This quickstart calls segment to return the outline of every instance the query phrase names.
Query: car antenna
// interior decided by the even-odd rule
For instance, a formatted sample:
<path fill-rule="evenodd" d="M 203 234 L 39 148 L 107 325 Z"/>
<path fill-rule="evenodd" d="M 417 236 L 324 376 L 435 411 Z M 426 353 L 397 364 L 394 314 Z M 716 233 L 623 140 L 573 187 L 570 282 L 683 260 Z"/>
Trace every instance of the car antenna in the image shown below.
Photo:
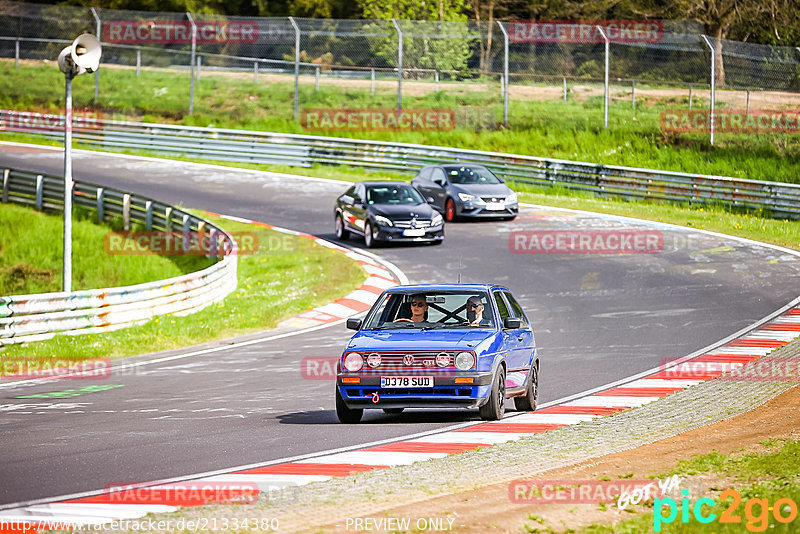
<path fill-rule="evenodd" d="M 459 259 L 459 270 L 458 274 L 457 283 L 460 284 L 461 282 L 461 278 L 462 260 L 462 256 L 460 256 Z"/>

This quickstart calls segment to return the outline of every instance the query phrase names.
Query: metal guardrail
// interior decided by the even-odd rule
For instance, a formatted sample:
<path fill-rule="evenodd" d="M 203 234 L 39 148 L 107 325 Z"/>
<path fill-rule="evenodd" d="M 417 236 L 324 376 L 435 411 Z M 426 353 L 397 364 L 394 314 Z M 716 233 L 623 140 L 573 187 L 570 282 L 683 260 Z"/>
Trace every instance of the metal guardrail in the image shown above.
<path fill-rule="evenodd" d="M 599 196 L 703 204 L 717 203 L 749 209 L 763 210 L 775 217 L 800 218 L 800 185 L 794 184 L 598 164 L 476 150 L 344 138 L 130 122 L 97 119 L 85 121 L 74 128 L 73 138 L 84 145 L 111 150 L 141 150 L 154 153 L 218 160 L 308 167 L 314 164 L 347 165 L 412 173 L 427 164 L 457 161 L 484 165 L 506 180 L 548 187 L 558 186 L 571 190 L 591 192 Z M 43 124 L 47 121 L 44 115 L 0 110 L 0 129 L 62 138 L 61 132 L 53 126 L 38 128 L 37 121 Z"/>
<path fill-rule="evenodd" d="M 237 270 L 236 245 L 231 236 L 210 222 L 174 207 L 140 196 L 83 182 L 75 182 L 73 204 L 96 211 L 100 222 L 109 216 L 120 216 L 126 229 L 133 223 L 143 224 L 146 229 L 206 235 L 215 244 L 220 237 L 235 245 L 225 255 L 223 247 L 218 248 L 220 260 L 208 268 L 182 276 L 131 286 L 77 291 L 0 297 L 0 346 L 49 338 L 58 333 L 75 335 L 114 330 L 145 321 L 157 315 L 193 313 L 229 294 L 237 285 Z M 28 205 L 38 209 L 63 210 L 64 194 L 63 177 L 52 176 L 9 169 L 2 169 L 2 202 Z"/>

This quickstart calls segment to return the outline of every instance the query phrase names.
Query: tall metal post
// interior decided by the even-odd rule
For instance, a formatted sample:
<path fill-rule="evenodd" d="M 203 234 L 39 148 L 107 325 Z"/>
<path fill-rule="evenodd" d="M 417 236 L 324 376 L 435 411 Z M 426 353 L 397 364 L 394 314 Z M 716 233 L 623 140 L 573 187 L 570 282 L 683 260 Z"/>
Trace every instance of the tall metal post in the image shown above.
<path fill-rule="evenodd" d="M 189 114 L 193 114 L 195 85 L 195 73 L 196 51 L 197 28 L 192 16 L 188 11 L 186 15 L 192 27 L 192 34 L 190 68 L 190 93 Z"/>
<path fill-rule="evenodd" d="M 72 190 L 73 186 L 72 177 L 72 161 L 71 157 L 72 145 L 72 80 L 73 74 L 68 71 L 65 75 L 65 115 L 64 138 L 65 142 L 64 165 L 64 191 L 63 214 L 63 239 L 62 272 L 62 291 L 71 293 L 72 267 L 71 257 L 72 253 Z"/>
<path fill-rule="evenodd" d="M 391 19 L 394 26 L 398 34 L 398 61 L 397 65 L 398 75 L 397 104 L 398 115 L 402 110 L 402 82 L 403 72 L 402 68 L 403 64 L 403 33 L 399 25 L 395 19 Z"/>
<path fill-rule="evenodd" d="M 710 64 L 711 68 L 710 77 L 710 116 L 709 120 L 710 126 L 710 143 L 713 147 L 715 135 L 715 49 L 706 35 L 700 35 L 710 50 L 711 59 Z"/>
<path fill-rule="evenodd" d="M 293 114 L 294 120 L 297 120 L 299 107 L 299 72 L 300 50 L 300 43 L 301 37 L 300 30 L 293 17 L 287 17 L 295 30 L 295 57 L 294 72 L 295 76 L 294 99 L 294 112 Z"/>
<path fill-rule="evenodd" d="M 137 46 L 136 53 L 136 76 L 138 77 L 140 76 L 141 62 L 141 48 Z"/>
<path fill-rule="evenodd" d="M 90 7 L 91 11 L 94 18 L 96 22 L 96 37 L 98 41 L 102 42 L 101 35 L 102 23 L 94 7 Z M 94 100 L 95 105 L 98 101 L 99 93 L 99 69 L 95 71 L 95 79 Z"/>
<path fill-rule="evenodd" d="M 598 25 L 597 27 L 604 40 L 605 44 L 604 76 L 604 128 L 608 129 L 609 101 L 609 65 L 610 45 L 610 41 L 602 26 Z"/>
<path fill-rule="evenodd" d="M 504 84 L 503 88 L 504 110 L 504 125 L 508 128 L 508 104 L 509 82 L 509 36 L 502 22 L 496 21 L 503 34 L 504 40 L 504 61 L 503 72 Z"/>

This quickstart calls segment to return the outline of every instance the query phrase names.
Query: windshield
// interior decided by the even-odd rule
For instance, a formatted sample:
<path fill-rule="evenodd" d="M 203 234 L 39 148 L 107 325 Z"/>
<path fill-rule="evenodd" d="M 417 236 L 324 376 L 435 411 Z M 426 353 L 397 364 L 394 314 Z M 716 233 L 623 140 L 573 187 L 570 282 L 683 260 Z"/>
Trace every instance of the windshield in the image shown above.
<path fill-rule="evenodd" d="M 420 329 L 424 330 L 440 328 L 494 328 L 495 323 L 491 304 L 485 292 L 475 291 L 429 291 L 424 293 L 396 292 L 385 295 L 375 307 L 365 322 L 364 329 L 368 330 L 385 329 Z"/>
<path fill-rule="evenodd" d="M 495 184 L 502 183 L 496 176 L 486 169 L 475 167 L 463 167 L 449 167 L 445 168 L 449 181 L 454 184 Z"/>
<path fill-rule="evenodd" d="M 381 186 L 372 186 L 367 189 L 367 204 L 374 204 L 409 205 L 417 205 L 425 203 L 424 199 L 414 187 L 406 185 L 383 185 Z"/>

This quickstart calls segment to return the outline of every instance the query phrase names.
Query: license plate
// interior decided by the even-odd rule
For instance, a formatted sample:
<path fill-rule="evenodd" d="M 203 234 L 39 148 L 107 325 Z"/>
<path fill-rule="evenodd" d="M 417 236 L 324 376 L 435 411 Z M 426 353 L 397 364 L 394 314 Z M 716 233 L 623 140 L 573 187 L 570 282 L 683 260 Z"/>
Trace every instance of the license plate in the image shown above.
<path fill-rule="evenodd" d="M 381 388 L 429 388 L 433 387 L 434 383 L 432 376 L 381 376 Z"/>
<path fill-rule="evenodd" d="M 403 230 L 403 235 L 407 237 L 420 237 L 425 235 L 425 230 L 423 229 L 407 229 Z"/>
<path fill-rule="evenodd" d="M 503 203 L 495 202 L 489 202 L 488 204 L 487 202 L 486 210 L 495 211 L 504 210 L 505 208 L 504 204 Z"/>

